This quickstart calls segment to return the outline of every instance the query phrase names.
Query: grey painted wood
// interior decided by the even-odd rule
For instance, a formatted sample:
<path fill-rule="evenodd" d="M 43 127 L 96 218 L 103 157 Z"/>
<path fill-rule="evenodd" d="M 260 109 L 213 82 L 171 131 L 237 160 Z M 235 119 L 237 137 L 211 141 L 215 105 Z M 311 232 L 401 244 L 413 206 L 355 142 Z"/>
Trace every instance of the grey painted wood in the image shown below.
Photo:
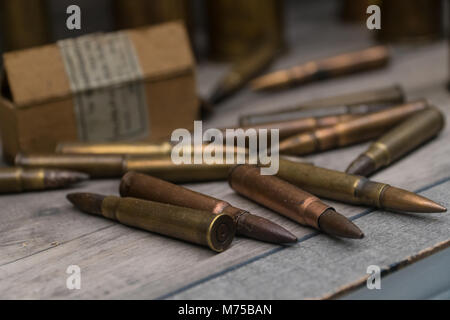
<path fill-rule="evenodd" d="M 450 260 L 450 247 L 423 260 L 417 262 L 397 272 L 388 275 L 382 279 L 382 284 L 381 289 L 374 289 L 370 290 L 365 286 L 341 298 L 346 300 L 353 299 L 436 299 L 450 299 L 450 274 L 449 270 Z"/>
<path fill-rule="evenodd" d="M 238 196 L 223 182 L 188 185 L 194 189 L 221 198 L 252 212 L 275 220 L 299 236 L 308 240 L 285 250 L 281 247 L 241 238 L 226 252 L 217 255 L 204 248 L 119 225 L 103 219 L 89 216 L 74 210 L 64 197 L 69 190 L 1 196 L 0 201 L 0 298 L 103 298 L 134 297 L 143 298 L 172 297 L 230 297 L 230 286 L 223 289 L 222 284 L 217 284 L 217 275 L 227 270 L 227 277 L 234 274 L 247 285 L 236 297 L 247 293 L 246 298 L 258 297 L 261 289 L 269 296 L 274 294 L 274 287 L 260 285 L 261 281 L 241 266 L 251 260 L 264 261 L 278 257 L 269 269 L 270 262 L 260 267 L 267 272 L 279 270 L 287 273 L 303 271 L 285 266 L 288 261 L 277 254 L 294 253 L 301 259 L 306 244 L 310 243 L 316 252 L 333 248 L 348 258 L 332 270 L 336 274 L 347 274 L 349 283 L 356 274 L 346 273 L 353 256 L 362 252 L 370 255 L 369 247 L 374 245 L 376 250 L 382 250 L 375 240 L 353 241 L 340 241 L 324 236 L 309 238 L 316 233 Z M 315 98 L 370 87 L 401 83 L 405 88 L 410 98 L 425 96 L 445 112 L 448 120 L 450 96 L 444 89 L 447 73 L 447 49 L 443 41 L 428 46 L 412 47 L 405 46 L 393 48 L 394 58 L 389 68 L 340 79 L 321 82 L 271 95 L 245 90 L 219 107 L 214 117 L 205 123 L 205 127 L 221 127 L 225 125 L 235 125 L 239 114 L 260 110 L 267 110 Z M 371 43 L 366 30 L 347 26 L 337 26 L 331 21 L 322 24 L 315 37 L 310 36 L 313 26 L 311 19 L 305 19 L 303 27 L 288 32 L 292 50 L 274 64 L 272 70 L 297 62 L 363 47 Z M 391 167 L 377 174 L 374 179 L 414 190 L 431 184 L 447 176 L 450 171 L 448 138 L 450 134 L 448 126 L 442 135 Z M 318 165 L 342 170 L 368 144 L 363 144 L 308 157 Z M 198 66 L 198 81 L 201 93 L 206 94 L 225 69 L 223 65 L 207 63 Z M 117 195 L 118 180 L 102 180 L 84 184 L 76 189 Z M 80 265 L 82 272 L 82 290 L 66 290 L 66 268 L 72 264 Z M 431 238 L 424 242 L 417 240 L 412 233 L 403 235 L 402 241 L 413 244 L 411 252 L 419 250 L 424 246 L 437 243 L 441 238 Z M 365 208 L 330 202 L 338 210 L 349 217 L 365 212 Z M 422 218 L 401 217 L 405 226 L 421 226 Z M 332 280 L 321 292 L 331 292 L 341 284 Z M 449 225 L 432 223 L 440 237 Z M 390 214 L 376 212 L 364 218 L 371 222 L 372 216 L 390 218 Z M 300 282 L 297 296 L 309 296 Z M 448 198 L 448 184 L 441 190 L 443 199 Z M 171 294 L 186 286 L 191 288 L 175 296 Z M 389 229 L 379 228 L 377 234 L 390 233 Z M 329 261 L 326 254 L 320 264 L 326 265 Z M 399 253 L 392 252 L 392 258 L 400 257 Z M 389 246 L 391 238 L 382 242 Z M 204 288 L 200 296 L 196 288 Z M 272 284 L 282 279 L 275 277 Z"/>

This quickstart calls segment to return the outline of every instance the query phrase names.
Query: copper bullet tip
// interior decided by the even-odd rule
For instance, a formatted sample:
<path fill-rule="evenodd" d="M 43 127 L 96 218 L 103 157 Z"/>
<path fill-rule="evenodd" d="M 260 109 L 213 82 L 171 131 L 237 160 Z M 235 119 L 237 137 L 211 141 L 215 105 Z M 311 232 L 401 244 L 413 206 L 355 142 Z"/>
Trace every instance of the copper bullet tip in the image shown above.
<path fill-rule="evenodd" d="M 64 170 L 46 170 L 44 176 L 44 182 L 46 187 L 51 188 L 55 188 L 64 187 L 84 181 L 89 180 L 89 175 L 80 172 Z"/>
<path fill-rule="evenodd" d="M 238 229 L 240 234 L 262 241 L 271 243 L 280 244 L 284 244 L 293 243 L 297 242 L 297 237 L 287 230 L 279 225 L 274 223 L 269 220 L 259 216 L 247 213 L 241 216 L 238 221 Z"/>
<path fill-rule="evenodd" d="M 390 186 L 389 185 L 383 193 L 381 200 L 381 204 L 384 208 L 388 208 L 395 211 L 411 212 L 422 213 L 429 213 L 446 212 L 447 210 L 445 207 L 425 197 L 421 196 L 409 191 L 394 187 Z"/>
<path fill-rule="evenodd" d="M 354 239 L 362 239 L 364 236 L 363 232 L 352 222 L 344 216 L 338 213 L 332 209 L 327 209 L 319 218 L 319 228 L 324 232 L 336 236 Z"/>
<path fill-rule="evenodd" d="M 102 203 L 105 198 L 105 196 L 97 194 L 91 193 L 69 193 L 66 197 L 73 205 L 79 209 L 84 212 L 93 214 L 102 215 Z"/>
<path fill-rule="evenodd" d="M 362 154 L 351 163 L 348 167 L 345 172 L 349 174 L 364 176 L 366 177 L 370 175 L 376 170 L 376 166 L 374 161 L 369 157 L 364 154 Z"/>

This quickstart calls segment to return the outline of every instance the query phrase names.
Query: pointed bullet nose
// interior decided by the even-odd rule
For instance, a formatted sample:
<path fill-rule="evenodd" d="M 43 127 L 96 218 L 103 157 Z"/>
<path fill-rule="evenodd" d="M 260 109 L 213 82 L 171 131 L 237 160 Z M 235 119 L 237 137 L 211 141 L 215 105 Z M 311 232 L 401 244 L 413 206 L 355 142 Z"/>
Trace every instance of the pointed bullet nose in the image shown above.
<path fill-rule="evenodd" d="M 72 173 L 71 177 L 73 182 L 75 183 L 84 181 L 89 180 L 90 176 L 88 174 L 79 172 L 72 172 Z"/>
<path fill-rule="evenodd" d="M 97 194 L 91 193 L 84 193 L 80 192 L 78 193 L 70 193 L 66 195 L 66 198 L 76 207 L 82 211 L 88 213 L 102 215 L 102 203 L 105 197 L 105 196 Z"/>
<path fill-rule="evenodd" d="M 80 193 L 70 193 L 66 195 L 66 199 L 69 200 L 74 206 L 77 202 L 77 198 L 79 197 Z"/>
<path fill-rule="evenodd" d="M 238 230 L 239 234 L 255 239 L 266 242 L 278 244 L 284 244 L 293 243 L 297 242 L 297 237 L 287 230 L 279 225 L 269 220 L 259 216 L 248 213 L 243 215 L 242 215 L 238 221 Z"/>
<path fill-rule="evenodd" d="M 361 239 L 364 237 L 364 233 L 352 222 L 344 216 L 338 213 L 332 209 L 327 209 L 319 218 L 319 228 L 324 232 L 336 236 L 354 239 Z"/>
<path fill-rule="evenodd" d="M 375 162 L 370 158 L 367 156 L 363 154 L 364 155 L 361 155 L 351 163 L 345 172 L 349 174 L 358 175 L 367 177 L 368 176 L 376 170 Z"/>
<path fill-rule="evenodd" d="M 45 172 L 45 185 L 49 188 L 55 188 L 66 187 L 70 185 L 84 181 L 89 179 L 89 175 L 79 172 L 64 170 L 49 170 Z"/>
<path fill-rule="evenodd" d="M 425 213 L 430 213 L 445 212 L 448 210 L 441 205 L 425 197 L 416 194 L 409 191 L 394 187 L 390 186 L 383 192 L 381 203 L 384 208 L 393 210 L 398 211 L 408 212 Z"/>

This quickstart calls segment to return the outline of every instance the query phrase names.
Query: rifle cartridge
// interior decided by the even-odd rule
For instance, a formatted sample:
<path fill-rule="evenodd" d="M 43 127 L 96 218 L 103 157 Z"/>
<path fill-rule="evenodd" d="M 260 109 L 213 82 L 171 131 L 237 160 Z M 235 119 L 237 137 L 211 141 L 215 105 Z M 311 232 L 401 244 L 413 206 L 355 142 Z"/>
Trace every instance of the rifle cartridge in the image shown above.
<path fill-rule="evenodd" d="M 362 154 L 350 164 L 346 171 L 348 173 L 357 175 L 368 176 L 380 168 L 387 166 L 410 151 L 416 148 L 426 141 L 437 135 L 442 129 L 444 125 L 444 118 L 442 113 L 434 107 L 430 107 L 411 116 L 389 131 L 375 142 Z"/>
<path fill-rule="evenodd" d="M 234 238 L 235 230 L 235 226 L 232 218 L 224 214 L 215 214 L 208 212 L 161 203 L 132 198 L 122 198 L 115 196 L 105 196 L 97 194 L 87 193 L 72 193 L 67 195 L 67 199 L 78 208 L 84 212 L 105 217 L 119 222 L 123 224 L 194 243 L 209 247 L 212 251 L 221 252 L 228 248 Z"/>
<path fill-rule="evenodd" d="M 241 126 L 246 126 L 270 122 L 289 120 L 295 118 L 312 117 L 329 116 L 347 114 L 361 115 L 378 111 L 385 109 L 395 104 L 399 104 L 405 102 L 405 96 L 402 88 L 398 84 L 393 86 L 371 89 L 318 99 L 302 103 L 296 106 L 285 108 L 279 110 L 261 113 L 245 115 L 239 118 L 239 122 Z"/>
<path fill-rule="evenodd" d="M 258 42 L 262 40 L 272 43 L 275 47 L 280 48 L 284 47 L 283 24 L 283 1 L 277 0 L 248 0 L 244 1 L 234 0 L 207 0 L 206 5 L 208 16 L 209 53 L 213 59 L 225 61 L 234 61 L 247 56 Z"/>
<path fill-rule="evenodd" d="M 137 142 L 112 142 L 98 143 L 76 142 L 63 142 L 58 144 L 55 150 L 55 153 L 60 154 L 74 155 L 78 154 L 89 155 L 115 155 L 149 157 L 153 158 L 170 157 L 174 146 L 172 143 L 166 141 L 161 143 Z M 203 152 L 206 145 L 202 145 L 198 147 L 196 145 L 192 145 L 190 149 L 183 148 L 183 152 L 190 153 L 192 157 L 195 152 Z M 238 155 L 239 153 L 246 154 L 247 150 L 243 148 L 235 147 L 229 147 L 225 145 L 223 148 L 224 153 L 231 151 Z"/>
<path fill-rule="evenodd" d="M 115 23 L 117 29 L 125 29 L 136 28 L 148 25 L 157 24 L 169 21 L 178 20 L 182 20 L 191 34 L 193 30 L 193 19 L 191 9 L 191 0 L 154 0 L 150 1 L 146 0 L 113 0 L 113 11 Z"/>
<path fill-rule="evenodd" d="M 80 172 L 56 170 L 36 169 L 27 169 L 19 167 L 12 167 L 8 168 L 0 168 L 0 193 L 8 193 L 30 191 L 63 188 L 68 186 L 88 179 L 89 175 Z"/>
<path fill-rule="evenodd" d="M 381 11 L 381 22 L 382 28 L 375 33 L 378 39 L 382 41 L 395 42 L 419 42 L 435 40 L 442 36 L 443 32 L 443 21 L 442 17 L 443 1 L 439 0 L 416 0 L 412 1 L 404 0 L 397 0 L 395 1 L 381 1 L 380 7 Z"/>
<path fill-rule="evenodd" d="M 145 157 L 131 157 L 116 155 L 87 155 L 79 154 L 75 155 L 55 154 L 32 154 L 28 155 L 19 153 L 15 159 L 16 165 L 31 168 L 45 168 L 75 170 L 89 174 L 93 178 L 107 178 L 120 177 L 128 171 L 136 171 L 150 174 L 163 179 L 175 182 L 190 182 L 220 180 L 225 180 L 229 169 L 234 164 L 208 164 L 204 163 L 200 164 L 185 164 L 175 165 L 170 157 L 151 158 Z"/>
<path fill-rule="evenodd" d="M 360 229 L 349 220 L 343 216 L 339 214 L 332 208 L 322 202 L 316 197 L 287 182 L 280 179 L 275 176 L 260 174 L 260 168 L 248 165 L 238 165 L 231 170 L 229 176 L 229 183 L 230 187 L 240 194 L 281 214 L 303 225 L 309 226 L 333 235 L 350 238 L 361 238 L 364 236 Z"/>
<path fill-rule="evenodd" d="M 312 61 L 286 69 L 273 72 L 259 77 L 251 81 L 250 86 L 253 90 L 258 90 L 279 89 L 304 83 L 336 77 L 383 67 L 389 62 L 390 56 L 388 48 L 381 45 L 354 52 L 347 53 L 332 57 L 320 60 Z"/>
<path fill-rule="evenodd" d="M 446 211 L 446 208 L 426 198 L 411 192 L 382 183 L 371 181 L 365 177 L 353 175 L 308 164 L 295 162 L 280 158 L 279 169 L 277 176 L 317 196 L 352 204 L 365 205 L 381 208 L 391 211 L 412 212 L 422 213 L 429 212 L 441 212 Z"/>
<path fill-rule="evenodd" d="M 214 105 L 218 104 L 242 88 L 256 75 L 269 65 L 279 51 L 279 49 L 270 42 L 264 42 L 259 45 L 255 46 L 249 53 L 235 62 L 220 80 L 216 86 L 208 99 L 206 99 L 206 105 Z"/>
<path fill-rule="evenodd" d="M 57 145 L 55 152 L 59 154 L 89 154 L 93 155 L 97 154 L 102 155 L 140 155 L 160 157 L 161 156 L 170 156 L 172 149 L 172 144 L 169 142 L 156 143 L 142 142 L 114 142 L 100 143 L 78 142 L 62 142 Z"/>
<path fill-rule="evenodd" d="M 373 4 L 377 4 L 379 2 L 376 0 L 360 0 L 356 1 L 352 0 L 341 0 L 340 11 L 340 15 L 341 19 L 345 22 L 354 23 L 358 23 L 365 22 L 368 16 L 366 12 L 368 7 Z"/>
<path fill-rule="evenodd" d="M 384 110 L 373 113 L 328 127 L 324 128 L 320 128 L 310 132 L 297 134 L 286 139 L 280 142 L 279 147 L 280 153 L 299 155 L 303 155 L 349 145 L 369 140 L 382 134 L 388 129 L 407 118 L 413 114 L 428 107 L 427 100 L 418 100 Z"/>
<path fill-rule="evenodd" d="M 26 0 L 0 0 L 0 29 L 4 52 L 23 49 L 46 44 L 51 41 L 51 35 L 48 20 L 48 16 L 47 1 L 43 0 L 36 0 L 32 1 Z"/>
<path fill-rule="evenodd" d="M 311 117 L 297 118 L 297 119 L 274 122 L 261 123 L 253 125 L 241 126 L 232 129 L 241 129 L 245 130 L 252 129 L 258 130 L 263 129 L 268 129 L 268 135 L 271 129 L 279 129 L 279 138 L 282 139 L 289 137 L 296 134 L 301 133 L 319 128 L 329 127 L 335 125 L 339 123 L 358 118 L 358 115 L 344 114 L 339 115 L 333 115 L 327 116 Z M 224 128 L 223 130 L 225 134 L 224 136 L 228 137 Z"/>
<path fill-rule="evenodd" d="M 251 214 L 247 211 L 232 206 L 227 202 L 188 189 L 148 175 L 141 174 L 134 172 L 129 172 L 122 177 L 120 188 L 120 195 L 123 197 L 132 197 L 154 201 L 211 212 L 215 214 L 226 214 L 232 217 L 236 225 L 238 234 L 263 241 L 275 243 L 289 243 L 296 242 L 297 238 L 290 232 L 278 225 L 264 218 Z"/>

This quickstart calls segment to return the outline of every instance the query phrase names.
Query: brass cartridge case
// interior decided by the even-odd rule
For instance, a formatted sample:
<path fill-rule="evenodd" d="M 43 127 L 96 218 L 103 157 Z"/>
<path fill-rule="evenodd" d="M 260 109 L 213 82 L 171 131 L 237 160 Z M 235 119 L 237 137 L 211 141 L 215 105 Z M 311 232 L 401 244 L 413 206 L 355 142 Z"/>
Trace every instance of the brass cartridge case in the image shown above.
<path fill-rule="evenodd" d="M 258 216 L 253 215 L 247 211 L 232 206 L 227 202 L 188 189 L 148 175 L 141 174 L 134 172 L 129 172 L 123 176 L 120 186 L 120 193 L 122 197 L 133 197 L 181 206 L 199 210 L 203 210 L 217 214 L 226 214 L 233 218 L 237 228 L 237 233 L 248 237 L 263 241 L 275 243 L 289 243 L 294 242 L 298 239 L 288 231 L 280 226 L 268 220 Z"/>
<path fill-rule="evenodd" d="M 280 158 L 278 177 L 295 185 L 317 196 L 352 204 L 365 205 L 386 209 L 387 210 L 409 212 L 441 212 L 447 209 L 426 198 L 405 190 L 394 187 L 387 184 L 371 181 L 365 177 L 353 175 L 308 164 L 294 162 Z"/>
<path fill-rule="evenodd" d="M 279 138 L 283 139 L 299 133 L 314 130 L 314 129 L 327 127 L 335 125 L 339 123 L 358 118 L 358 115 L 344 114 L 332 116 L 314 117 L 308 117 L 282 121 L 275 122 L 261 123 L 254 125 L 250 125 L 237 127 L 233 129 L 239 128 L 244 130 L 253 129 L 258 130 L 263 129 L 267 129 L 268 131 L 272 129 L 279 129 Z M 226 130 L 227 129 L 223 129 L 226 138 L 227 137 Z"/>
<path fill-rule="evenodd" d="M 234 61 L 248 55 L 256 45 L 257 47 L 260 42 L 270 42 L 275 47 L 280 48 L 284 45 L 283 28 L 283 0 L 248 0 L 244 1 L 234 0 L 209 0 L 206 2 L 208 17 L 209 45 L 210 56 L 214 59 L 225 61 Z"/>
<path fill-rule="evenodd" d="M 163 179 L 175 182 L 189 182 L 219 180 L 226 180 L 227 173 L 232 164 L 208 164 L 204 163 L 200 164 L 183 164 L 177 165 L 173 163 L 170 157 L 151 158 L 145 157 L 131 157 L 116 155 L 86 155 L 80 154 L 76 155 L 54 154 L 18 154 L 15 159 L 16 165 L 31 168 L 48 168 L 73 170 L 83 172 L 88 174 L 93 178 L 107 178 L 120 177 L 128 171 L 136 171 L 150 174 Z"/>
<path fill-rule="evenodd" d="M 279 51 L 279 49 L 272 43 L 268 41 L 265 41 L 252 48 L 250 52 L 234 62 L 227 73 L 222 77 L 212 92 L 205 105 L 209 105 L 213 106 L 223 101 L 245 86 L 252 78 L 261 72 L 270 64 Z"/>
<path fill-rule="evenodd" d="M 183 20 L 190 31 L 192 26 L 191 0 L 130 0 L 114 0 L 113 4 L 113 8 L 116 25 L 118 29 L 138 28 L 143 26 L 161 23 L 173 20 Z"/>
<path fill-rule="evenodd" d="M 386 166 L 433 137 L 444 127 L 444 116 L 436 107 L 430 107 L 411 116 L 393 128 L 381 137 L 375 142 L 362 154 L 354 161 L 350 165 L 346 171 L 348 173 L 367 176 L 382 167 Z"/>
<path fill-rule="evenodd" d="M 228 180 L 231 188 L 240 194 L 281 214 L 303 225 L 312 227 L 333 234 L 353 238 L 362 238 L 363 234 L 354 224 L 341 215 L 336 213 L 334 209 L 325 204 L 316 197 L 309 193 L 304 191 L 297 187 L 272 175 L 261 175 L 259 167 L 247 165 L 237 165 L 230 172 Z M 328 228 L 329 224 L 334 227 Z M 331 224 L 329 219 L 334 222 Z"/>
<path fill-rule="evenodd" d="M 390 59 L 390 54 L 387 46 L 375 46 L 363 50 L 347 53 L 319 60 L 312 61 L 286 69 L 273 72 L 259 77 L 251 81 L 250 86 L 253 90 L 260 90 L 279 89 L 314 81 L 322 80 L 369 70 L 379 68 L 386 66 Z"/>
<path fill-rule="evenodd" d="M 49 43 L 51 39 L 48 18 L 47 4 L 45 0 L 0 0 L 0 26 L 3 51 L 9 51 L 23 49 L 44 44 Z"/>
<path fill-rule="evenodd" d="M 398 106 L 359 117 L 359 118 L 339 123 L 333 126 L 319 129 L 311 132 L 295 135 L 280 142 L 280 153 L 302 155 L 319 151 L 328 150 L 337 147 L 341 147 L 369 140 L 379 136 L 387 130 L 416 112 L 427 108 L 427 102 L 424 100 L 419 100 Z"/>
<path fill-rule="evenodd" d="M 110 219 L 115 220 L 123 224 L 194 243 L 209 247 L 212 251 L 221 252 L 228 248 L 234 238 L 235 230 L 235 226 L 232 218 L 226 215 L 222 214 L 217 215 L 210 212 L 175 206 L 167 204 L 132 198 L 122 198 L 114 196 L 103 196 L 94 194 L 80 193 L 68 194 L 68 199 L 76 206 L 85 212 L 103 216 Z"/>
<path fill-rule="evenodd" d="M 63 142 L 58 144 L 55 150 L 57 154 L 75 155 L 79 154 L 84 155 L 115 155 L 130 156 L 150 158 L 159 158 L 170 157 L 172 153 L 174 145 L 167 141 L 159 143 L 139 142 L 112 142 L 98 143 L 76 142 Z M 189 152 L 192 156 L 197 152 L 203 152 L 205 148 L 206 144 L 200 146 L 192 145 L 189 150 L 183 149 L 186 153 Z M 242 154 L 246 154 L 248 150 L 241 148 L 224 146 L 223 149 L 224 154 L 230 150 L 236 154 L 242 152 Z"/>
<path fill-rule="evenodd" d="M 436 39 L 442 36 L 443 31 L 442 10 L 443 1 L 439 0 L 416 0 L 412 1 L 406 0 L 394 0 L 396 1 L 381 0 L 380 8 L 381 10 L 381 28 L 376 34 L 379 40 L 392 42 L 407 41 L 427 41 Z"/>
<path fill-rule="evenodd" d="M 342 20 L 346 22 L 355 23 L 360 22 L 364 22 L 368 19 L 367 10 L 368 6 L 375 4 L 378 5 L 381 0 L 356 0 L 358 1 L 350 0 L 341 0 L 341 11 L 340 15 Z"/>
<path fill-rule="evenodd" d="M 80 154 L 103 155 L 140 155 L 160 157 L 163 156 L 170 156 L 172 149 L 172 144 L 169 142 L 156 143 L 142 142 L 116 142 L 100 143 L 78 142 L 64 142 L 58 144 L 55 150 L 56 153 L 61 154 Z"/>
<path fill-rule="evenodd" d="M 53 189 L 62 188 L 74 183 L 88 179 L 88 175 L 77 172 L 56 170 L 36 169 L 27 169 L 19 167 L 10 167 L 6 168 L 0 168 L 0 193 L 7 193 Z"/>
<path fill-rule="evenodd" d="M 371 89 L 318 99 L 302 103 L 296 106 L 284 108 L 279 110 L 242 116 L 239 121 L 240 125 L 245 126 L 263 123 L 281 121 L 297 118 L 309 117 L 330 116 L 345 114 L 352 114 L 359 115 L 379 111 L 395 104 L 399 104 L 405 102 L 405 96 L 402 88 L 398 84 L 393 86 Z"/>

